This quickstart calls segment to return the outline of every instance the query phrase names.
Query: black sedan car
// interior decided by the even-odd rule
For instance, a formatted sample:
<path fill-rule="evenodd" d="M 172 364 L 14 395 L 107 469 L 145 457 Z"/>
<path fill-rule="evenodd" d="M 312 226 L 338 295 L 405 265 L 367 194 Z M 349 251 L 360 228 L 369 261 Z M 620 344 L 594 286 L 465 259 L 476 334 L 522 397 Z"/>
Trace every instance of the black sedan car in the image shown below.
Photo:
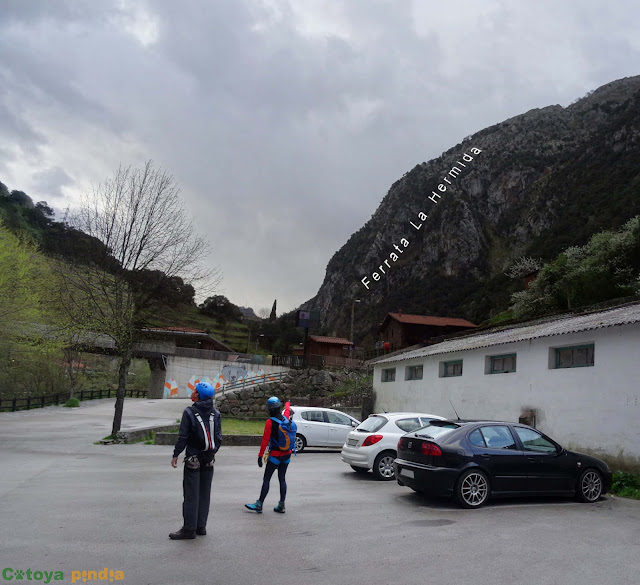
<path fill-rule="evenodd" d="M 394 465 L 397 482 L 427 495 L 448 497 L 453 496 L 463 508 L 479 508 L 491 497 L 504 497 L 537 495 L 574 496 L 582 502 L 595 502 L 611 488 L 612 474 L 606 463 L 594 457 L 566 450 L 544 434 L 526 425 L 492 421 L 444 421 L 440 420 L 406 434 L 399 440 Z"/>

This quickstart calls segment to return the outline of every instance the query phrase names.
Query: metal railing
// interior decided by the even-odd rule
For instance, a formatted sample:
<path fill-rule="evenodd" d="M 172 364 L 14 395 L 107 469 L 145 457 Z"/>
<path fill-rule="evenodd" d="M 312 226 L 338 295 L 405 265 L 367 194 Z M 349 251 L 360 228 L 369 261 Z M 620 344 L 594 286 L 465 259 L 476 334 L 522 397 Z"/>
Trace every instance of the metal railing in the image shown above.
<path fill-rule="evenodd" d="M 226 384 L 220 391 L 216 392 L 216 396 L 221 395 L 234 390 L 242 390 L 260 385 L 269 384 L 282 381 L 289 374 L 286 372 L 280 372 L 276 373 L 267 373 L 262 375 L 236 381 Z"/>
<path fill-rule="evenodd" d="M 69 398 L 69 392 L 45 396 L 5 399 L 0 399 L 0 411 L 7 411 L 14 412 L 18 410 L 29 410 L 32 408 L 42 408 L 46 406 L 58 404 L 66 402 Z M 80 401 L 116 397 L 116 390 L 81 390 L 73 396 Z M 125 396 L 140 398 L 144 398 L 148 395 L 148 390 L 125 390 Z"/>
<path fill-rule="evenodd" d="M 318 368 L 329 367 L 358 367 L 364 365 L 363 360 L 359 359 L 337 356 L 330 356 L 310 354 L 308 355 L 273 356 L 272 361 L 272 365 L 276 365 L 285 367 L 294 368 L 314 367 Z"/>

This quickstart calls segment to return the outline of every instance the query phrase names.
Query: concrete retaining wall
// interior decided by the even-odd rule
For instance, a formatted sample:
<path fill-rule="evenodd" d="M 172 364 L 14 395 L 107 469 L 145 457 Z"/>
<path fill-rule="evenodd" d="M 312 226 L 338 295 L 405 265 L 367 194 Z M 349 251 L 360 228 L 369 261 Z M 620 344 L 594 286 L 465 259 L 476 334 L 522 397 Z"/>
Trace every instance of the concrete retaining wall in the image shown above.
<path fill-rule="evenodd" d="M 179 425 L 174 424 L 172 425 L 165 425 L 144 427 L 123 431 L 119 431 L 117 434 L 117 439 L 126 443 L 131 443 L 150 436 L 152 432 L 165 432 L 173 430 L 177 430 Z"/>
<path fill-rule="evenodd" d="M 191 378 L 195 376 L 201 379 L 207 377 L 212 380 L 216 380 L 225 367 L 231 368 L 240 367 L 244 367 L 246 372 L 262 370 L 266 373 L 276 373 L 289 371 L 289 368 L 264 364 L 254 364 L 213 360 L 176 356 L 168 356 L 166 362 L 165 381 L 175 380 L 178 388 L 178 393 L 176 398 L 188 398 L 191 393 L 187 385 Z M 158 398 L 164 395 L 164 386 L 162 392 L 159 396 L 153 396 Z"/>
<path fill-rule="evenodd" d="M 262 437 L 261 435 L 223 435 L 223 447 L 230 446 L 260 446 Z M 155 442 L 156 445 L 175 445 L 178 436 L 177 433 L 163 432 L 157 432 Z"/>

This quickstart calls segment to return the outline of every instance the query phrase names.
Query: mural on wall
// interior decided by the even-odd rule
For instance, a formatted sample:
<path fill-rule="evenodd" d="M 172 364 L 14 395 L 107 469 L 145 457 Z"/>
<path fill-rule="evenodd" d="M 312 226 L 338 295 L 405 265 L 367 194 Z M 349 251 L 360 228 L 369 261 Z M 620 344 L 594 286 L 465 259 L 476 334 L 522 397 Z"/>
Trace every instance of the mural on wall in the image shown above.
<path fill-rule="evenodd" d="M 227 365 L 223 367 L 220 377 L 228 383 L 234 382 L 247 376 L 246 366 L 231 366 Z"/>
<path fill-rule="evenodd" d="M 179 391 L 178 385 L 175 379 L 171 378 L 170 380 L 165 381 L 164 388 L 164 398 L 178 397 Z"/>
<path fill-rule="evenodd" d="M 249 384 L 255 384 L 260 382 L 265 379 L 265 372 L 261 367 L 257 372 L 252 370 L 247 372 L 246 367 L 242 366 L 230 366 L 226 365 L 214 377 L 206 376 L 192 375 L 187 383 L 185 388 L 181 391 L 178 384 L 174 378 L 165 381 L 164 398 L 189 398 L 198 383 L 203 382 L 211 384 L 217 392 L 223 391 L 226 385 L 244 381 Z"/>

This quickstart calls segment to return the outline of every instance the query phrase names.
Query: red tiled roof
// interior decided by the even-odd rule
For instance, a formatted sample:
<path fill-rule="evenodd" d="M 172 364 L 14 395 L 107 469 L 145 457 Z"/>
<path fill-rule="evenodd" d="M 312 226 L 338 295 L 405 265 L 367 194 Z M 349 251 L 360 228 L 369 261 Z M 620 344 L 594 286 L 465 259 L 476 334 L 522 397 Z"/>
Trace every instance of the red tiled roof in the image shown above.
<path fill-rule="evenodd" d="M 351 341 L 343 338 L 321 336 L 309 335 L 309 339 L 319 343 L 335 344 L 342 345 L 351 345 Z"/>
<path fill-rule="evenodd" d="M 457 327 L 474 328 L 478 326 L 466 320 L 457 318 L 450 318 L 431 316 L 416 315 L 399 313 L 389 313 L 388 315 L 402 323 L 435 326 L 453 326 Z"/>

